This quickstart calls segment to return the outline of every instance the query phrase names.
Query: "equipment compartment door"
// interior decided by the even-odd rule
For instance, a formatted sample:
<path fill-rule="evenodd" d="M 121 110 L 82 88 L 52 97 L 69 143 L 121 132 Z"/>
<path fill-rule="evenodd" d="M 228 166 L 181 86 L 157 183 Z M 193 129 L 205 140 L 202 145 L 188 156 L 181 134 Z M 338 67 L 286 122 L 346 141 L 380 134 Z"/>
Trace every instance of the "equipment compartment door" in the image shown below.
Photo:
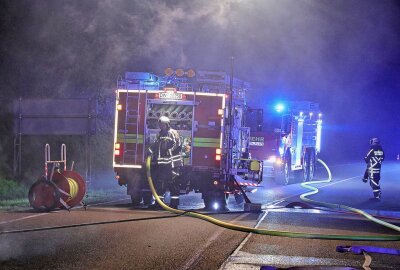
<path fill-rule="evenodd" d="M 166 103 L 165 101 L 161 102 L 158 100 L 151 100 L 149 99 L 147 103 L 146 112 L 145 138 L 146 146 L 147 147 L 154 142 L 160 130 L 158 124 L 158 119 L 162 116 L 167 116 L 170 120 L 172 128 L 178 131 L 182 144 L 182 151 L 184 163 L 186 165 L 192 165 L 192 141 L 193 119 L 193 102 L 187 101 Z"/>

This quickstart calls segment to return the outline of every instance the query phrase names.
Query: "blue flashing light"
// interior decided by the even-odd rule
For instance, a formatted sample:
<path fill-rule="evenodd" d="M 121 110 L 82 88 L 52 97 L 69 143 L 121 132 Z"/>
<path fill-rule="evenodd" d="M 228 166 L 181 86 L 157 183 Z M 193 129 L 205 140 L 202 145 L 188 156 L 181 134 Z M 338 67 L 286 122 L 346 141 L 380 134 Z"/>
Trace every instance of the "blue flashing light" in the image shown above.
<path fill-rule="evenodd" d="M 285 108 L 284 104 L 280 103 L 276 105 L 275 108 L 276 112 L 280 113 L 284 111 L 285 109 Z"/>

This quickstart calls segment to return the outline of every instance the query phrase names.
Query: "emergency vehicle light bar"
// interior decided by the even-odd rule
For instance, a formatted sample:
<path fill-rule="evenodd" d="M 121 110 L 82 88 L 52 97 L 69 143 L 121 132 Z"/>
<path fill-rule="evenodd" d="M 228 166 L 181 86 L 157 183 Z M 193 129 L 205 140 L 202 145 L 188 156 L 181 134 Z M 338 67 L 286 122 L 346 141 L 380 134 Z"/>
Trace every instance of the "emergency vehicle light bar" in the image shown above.
<path fill-rule="evenodd" d="M 213 96 L 226 97 L 229 95 L 216 93 L 196 92 L 184 91 L 179 91 L 177 92 L 182 92 L 186 95 L 193 95 L 195 94 L 199 96 Z M 152 93 L 156 93 L 158 92 L 153 90 L 150 91 L 146 90 L 133 90 L 119 89 L 115 91 L 119 94 L 120 93 L 146 93 L 144 92 Z M 158 91 L 159 92 L 165 92 L 163 91 Z"/>

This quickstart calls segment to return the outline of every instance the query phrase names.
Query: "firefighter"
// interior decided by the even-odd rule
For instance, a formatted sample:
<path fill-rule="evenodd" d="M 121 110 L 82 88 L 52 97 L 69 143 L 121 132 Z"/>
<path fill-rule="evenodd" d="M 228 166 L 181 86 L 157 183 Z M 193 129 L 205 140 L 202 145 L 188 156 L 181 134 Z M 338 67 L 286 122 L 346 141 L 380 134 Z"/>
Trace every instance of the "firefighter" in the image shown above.
<path fill-rule="evenodd" d="M 380 180 L 381 166 L 385 156 L 382 147 L 378 138 L 371 138 L 370 143 L 371 147 L 364 159 L 367 164 L 367 168 L 365 172 L 362 180 L 366 183 L 370 179 L 370 185 L 373 191 L 374 197 L 379 200 L 381 199 L 381 191 L 379 183 Z"/>
<path fill-rule="evenodd" d="M 154 165 L 152 168 L 152 174 L 154 177 L 156 190 L 162 200 L 166 190 L 170 190 L 171 200 L 170 207 L 177 208 L 179 204 L 179 193 L 180 195 L 179 177 L 181 172 L 181 168 L 183 165 L 181 153 L 182 147 L 180 137 L 178 132 L 171 128 L 171 124 L 169 118 L 165 116 L 161 116 L 158 121 L 158 123 L 160 130 L 155 142 L 150 146 L 149 151 L 152 156 L 152 158 Z"/>

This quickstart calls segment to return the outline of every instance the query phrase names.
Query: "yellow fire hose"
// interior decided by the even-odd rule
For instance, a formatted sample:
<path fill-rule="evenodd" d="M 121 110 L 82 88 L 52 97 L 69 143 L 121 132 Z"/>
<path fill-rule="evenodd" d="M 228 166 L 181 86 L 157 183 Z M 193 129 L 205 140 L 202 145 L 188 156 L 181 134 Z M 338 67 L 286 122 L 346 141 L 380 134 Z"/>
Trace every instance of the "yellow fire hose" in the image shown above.
<path fill-rule="evenodd" d="M 378 235 L 372 236 L 356 235 L 324 234 L 314 234 L 298 232 L 279 231 L 253 228 L 234 224 L 222 221 L 200 213 L 180 210 L 169 207 L 160 199 L 154 187 L 151 175 L 151 157 L 146 158 L 146 168 L 147 176 L 150 188 L 156 201 L 161 207 L 167 211 L 174 213 L 201 219 L 222 227 L 233 230 L 245 232 L 265 235 L 298 238 L 316 239 L 335 240 L 371 241 L 400 241 L 400 235 Z M 386 226 L 386 224 L 396 227 L 399 232 L 398 227 L 380 220 L 379 224 Z M 308 194 L 303 194 L 307 196 L 315 193 L 315 187 L 307 187 L 314 190 Z M 373 222 L 375 218 L 367 214 L 370 218 Z M 329 176 L 330 174 L 329 181 L 332 179 L 328 168 Z M 332 207 L 330 203 L 325 206 Z M 351 207 L 346 208 L 350 210 Z M 355 209 L 361 212 L 361 210 Z"/>
<path fill-rule="evenodd" d="M 317 188 L 308 184 L 313 184 L 326 183 L 331 182 L 332 177 L 330 171 L 328 167 L 322 160 L 318 159 L 317 161 L 321 163 L 324 166 L 328 173 L 328 178 L 327 180 L 315 181 L 306 182 L 301 184 L 302 187 L 312 190 L 299 196 L 304 201 L 311 202 L 311 203 L 323 206 L 330 208 L 338 209 L 345 209 L 358 214 L 362 215 L 368 219 L 376 223 L 400 232 L 400 227 L 394 225 L 376 218 L 369 214 L 359 209 L 343 205 L 329 203 L 317 201 L 306 198 L 308 196 L 313 195 L 319 192 L 318 188 Z"/>

